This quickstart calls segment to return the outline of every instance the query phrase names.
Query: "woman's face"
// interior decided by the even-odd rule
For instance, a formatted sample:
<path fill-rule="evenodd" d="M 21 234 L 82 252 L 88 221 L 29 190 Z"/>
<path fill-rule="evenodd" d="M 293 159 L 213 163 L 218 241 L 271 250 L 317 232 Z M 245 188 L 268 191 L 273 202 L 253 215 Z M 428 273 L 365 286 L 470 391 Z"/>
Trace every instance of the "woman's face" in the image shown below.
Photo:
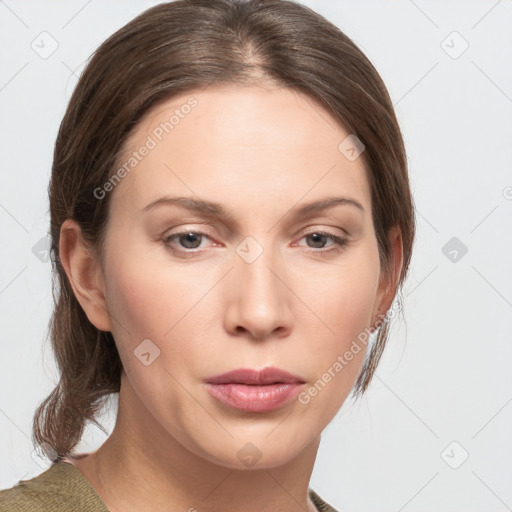
<path fill-rule="evenodd" d="M 232 87 L 189 92 L 158 106 L 137 125 L 121 160 L 118 181 L 106 185 L 98 195 L 112 193 L 103 267 L 104 283 L 112 330 L 126 374 L 121 392 L 144 421 L 147 436 L 168 434 L 193 453 L 223 466 L 245 468 L 251 455 L 260 467 L 274 467 L 290 460 L 315 441 L 343 404 L 359 373 L 366 350 L 353 351 L 351 360 L 344 356 L 360 333 L 370 326 L 381 300 L 379 257 L 372 219 L 370 191 L 362 158 L 356 158 L 360 147 L 349 150 L 350 136 L 317 104 L 288 88 Z M 238 368 L 260 370 L 271 366 L 290 373 L 299 381 L 283 389 L 283 383 L 257 389 L 246 384 L 207 385 L 204 380 Z M 344 198 L 325 207 L 302 209 L 306 205 L 319 205 L 327 199 Z"/>

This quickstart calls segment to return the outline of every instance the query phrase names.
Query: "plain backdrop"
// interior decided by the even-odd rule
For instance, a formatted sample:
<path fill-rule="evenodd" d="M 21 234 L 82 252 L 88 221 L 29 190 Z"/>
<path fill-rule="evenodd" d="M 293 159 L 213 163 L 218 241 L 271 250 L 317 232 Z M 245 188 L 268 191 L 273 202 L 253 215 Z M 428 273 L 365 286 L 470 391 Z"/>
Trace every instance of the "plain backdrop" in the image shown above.
<path fill-rule="evenodd" d="M 512 380 L 512 228 L 512 1 L 312 0 L 303 2 L 339 26 L 366 53 L 384 79 L 394 103 L 405 140 L 418 219 L 415 250 L 405 292 L 404 319 L 397 317 L 382 363 L 366 396 L 355 404 L 349 399 L 324 433 L 310 486 L 341 512 L 432 511 L 499 512 L 512 508 Z M 0 0 L 0 217 L 2 249 L 0 272 L 0 489 L 38 474 L 49 465 L 34 453 L 29 434 L 35 407 L 51 390 L 58 378 L 46 336 L 52 305 L 50 264 L 45 251 L 49 223 L 47 191 L 55 135 L 72 91 L 88 57 L 104 39 L 156 1 L 61 0 L 52 2 Z M 95 449 L 106 437 L 100 430 L 90 428 L 80 446 L 83 451 Z M 113 426 L 115 403 L 101 419 L 108 431 Z"/>

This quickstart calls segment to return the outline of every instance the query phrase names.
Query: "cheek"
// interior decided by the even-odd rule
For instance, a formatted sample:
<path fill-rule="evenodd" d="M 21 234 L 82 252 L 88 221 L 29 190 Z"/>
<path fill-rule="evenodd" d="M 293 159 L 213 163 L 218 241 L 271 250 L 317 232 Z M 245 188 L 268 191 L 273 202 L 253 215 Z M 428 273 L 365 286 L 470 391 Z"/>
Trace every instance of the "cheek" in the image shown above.
<path fill-rule="evenodd" d="M 148 270 L 149 265 L 140 265 L 127 253 L 110 271 L 107 283 L 109 310 L 114 319 L 114 334 L 118 334 L 122 339 L 126 339 L 128 333 L 132 343 L 139 342 L 146 338 L 158 340 L 162 338 L 173 326 L 179 317 L 185 314 L 185 306 L 188 301 L 184 296 L 184 290 L 179 286 L 179 282 L 170 283 L 166 280 L 164 272 L 158 273 Z"/>
<path fill-rule="evenodd" d="M 325 304 L 324 310 L 332 325 L 332 329 L 337 335 L 337 339 L 347 342 L 358 335 L 361 331 L 368 327 L 371 321 L 377 287 L 378 277 L 369 267 L 365 269 L 353 269 L 348 275 L 344 275 L 332 282 L 330 286 L 330 295 L 332 299 Z"/>
<path fill-rule="evenodd" d="M 308 297 L 307 305 L 319 317 L 313 323 L 310 318 L 297 328 L 303 331 L 311 329 L 309 338 L 316 340 L 317 349 L 309 355 L 315 380 L 302 396 L 302 404 L 307 405 L 308 409 L 327 421 L 336 414 L 352 388 L 361 369 L 367 350 L 368 334 L 373 315 L 380 271 L 377 247 L 373 244 L 352 253 L 336 270 L 330 269 L 329 274 L 310 282 L 310 286 L 304 285 L 303 294 Z M 308 322 L 315 325 L 307 326 Z"/>
<path fill-rule="evenodd" d="M 126 371 L 131 367 L 138 370 L 140 363 L 134 356 L 134 352 L 143 340 L 150 339 L 160 351 L 157 362 L 176 372 L 177 378 L 187 368 L 193 372 L 190 362 L 195 360 L 194 356 L 203 338 L 207 336 L 205 323 L 211 316 L 211 312 L 205 310 L 211 302 L 211 289 L 214 278 L 205 278 L 204 274 L 192 273 L 162 262 L 161 254 L 153 257 L 143 250 L 139 251 L 126 247 L 126 251 L 120 251 L 110 259 L 107 271 L 106 285 L 108 292 L 108 301 L 109 311 L 113 320 L 113 335 Z M 188 361 L 186 365 L 180 362 Z"/>
<path fill-rule="evenodd" d="M 124 368 L 130 383 L 131 400 L 139 399 L 163 425 L 169 420 L 170 403 L 172 407 L 173 423 L 183 415 L 183 410 L 190 406 L 190 398 L 176 382 L 186 382 L 190 375 L 198 373 L 194 363 L 197 359 L 197 346 L 190 342 L 195 330 L 191 327 L 187 313 L 201 299 L 201 286 L 193 286 L 178 272 L 170 273 L 156 267 L 143 259 L 142 254 L 136 255 L 126 251 L 110 268 L 107 282 L 109 311 L 114 319 L 112 332 Z"/>
<path fill-rule="evenodd" d="M 368 328 L 371 323 L 378 287 L 380 268 L 376 244 L 370 243 L 346 255 L 339 265 L 323 270 L 323 275 L 317 275 L 315 279 L 303 280 L 303 296 L 307 298 L 306 304 L 319 320 L 315 325 L 317 329 L 322 328 L 324 342 L 324 346 L 334 349 L 342 349 L 344 345 L 350 345 L 351 341 L 361 332 Z"/>

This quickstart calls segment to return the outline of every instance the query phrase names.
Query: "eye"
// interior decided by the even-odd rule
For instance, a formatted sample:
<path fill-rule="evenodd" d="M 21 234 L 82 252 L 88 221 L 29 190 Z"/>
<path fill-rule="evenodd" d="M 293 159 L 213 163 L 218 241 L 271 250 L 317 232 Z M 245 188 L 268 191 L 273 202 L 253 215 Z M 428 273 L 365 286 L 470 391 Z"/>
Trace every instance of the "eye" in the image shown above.
<path fill-rule="evenodd" d="M 173 251 L 176 252 L 195 252 L 189 250 L 199 249 L 204 238 L 210 238 L 204 233 L 190 230 L 173 234 L 168 236 L 163 239 L 163 243 Z"/>
<path fill-rule="evenodd" d="M 207 234 L 198 231 L 189 230 L 172 234 L 163 238 L 162 243 L 174 253 L 184 255 L 192 255 L 199 252 L 206 246 L 201 244 L 205 240 L 210 238 Z M 312 241 L 306 245 L 312 253 L 323 253 L 340 251 L 348 243 L 346 239 L 324 231 L 317 230 L 304 235 L 300 240 L 306 239 Z"/>
<path fill-rule="evenodd" d="M 330 233 L 322 231 L 314 231 L 304 235 L 301 239 L 308 239 L 312 240 L 312 245 L 307 245 L 313 249 L 312 253 L 313 252 L 322 252 L 339 251 L 342 247 L 346 245 L 347 241 L 345 238 L 342 238 Z M 325 249 L 328 241 L 332 243 L 329 245 L 327 245 L 327 249 Z"/>

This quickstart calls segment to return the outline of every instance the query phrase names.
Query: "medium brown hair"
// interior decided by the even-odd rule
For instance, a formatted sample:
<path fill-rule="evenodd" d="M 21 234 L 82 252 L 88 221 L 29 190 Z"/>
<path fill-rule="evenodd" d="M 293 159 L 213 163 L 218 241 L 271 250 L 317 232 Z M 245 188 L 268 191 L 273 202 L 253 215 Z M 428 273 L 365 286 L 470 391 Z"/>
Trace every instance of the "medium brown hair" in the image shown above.
<path fill-rule="evenodd" d="M 91 324 L 74 294 L 59 258 L 60 225 L 68 218 L 75 220 L 81 228 L 84 241 L 100 254 L 106 231 L 110 193 L 99 201 L 93 192 L 113 176 L 127 138 L 142 116 L 158 104 L 176 95 L 211 85 L 255 85 L 270 82 L 305 95 L 324 108 L 350 133 L 355 134 L 365 147 L 363 155 L 371 191 L 373 219 L 383 272 L 388 270 L 392 256 L 388 234 L 392 227 L 400 228 L 403 244 L 403 264 L 396 289 L 399 293 L 409 266 L 414 235 L 414 210 L 409 185 L 405 149 L 393 106 L 384 84 L 372 64 L 350 39 L 334 25 L 307 7 L 290 0 L 179 0 L 151 7 L 112 35 L 97 49 L 80 77 L 61 124 L 56 141 L 49 193 L 51 221 L 51 254 L 54 276 L 53 294 L 55 305 L 49 332 L 60 375 L 59 383 L 36 410 L 33 423 L 33 440 L 39 445 L 51 447 L 54 461 L 69 454 L 81 439 L 87 420 L 97 424 L 96 416 L 110 394 L 119 392 L 122 365 L 111 333 L 99 330 Z M 356 397 L 366 391 L 387 341 L 389 322 L 384 319 L 354 386 Z"/>

